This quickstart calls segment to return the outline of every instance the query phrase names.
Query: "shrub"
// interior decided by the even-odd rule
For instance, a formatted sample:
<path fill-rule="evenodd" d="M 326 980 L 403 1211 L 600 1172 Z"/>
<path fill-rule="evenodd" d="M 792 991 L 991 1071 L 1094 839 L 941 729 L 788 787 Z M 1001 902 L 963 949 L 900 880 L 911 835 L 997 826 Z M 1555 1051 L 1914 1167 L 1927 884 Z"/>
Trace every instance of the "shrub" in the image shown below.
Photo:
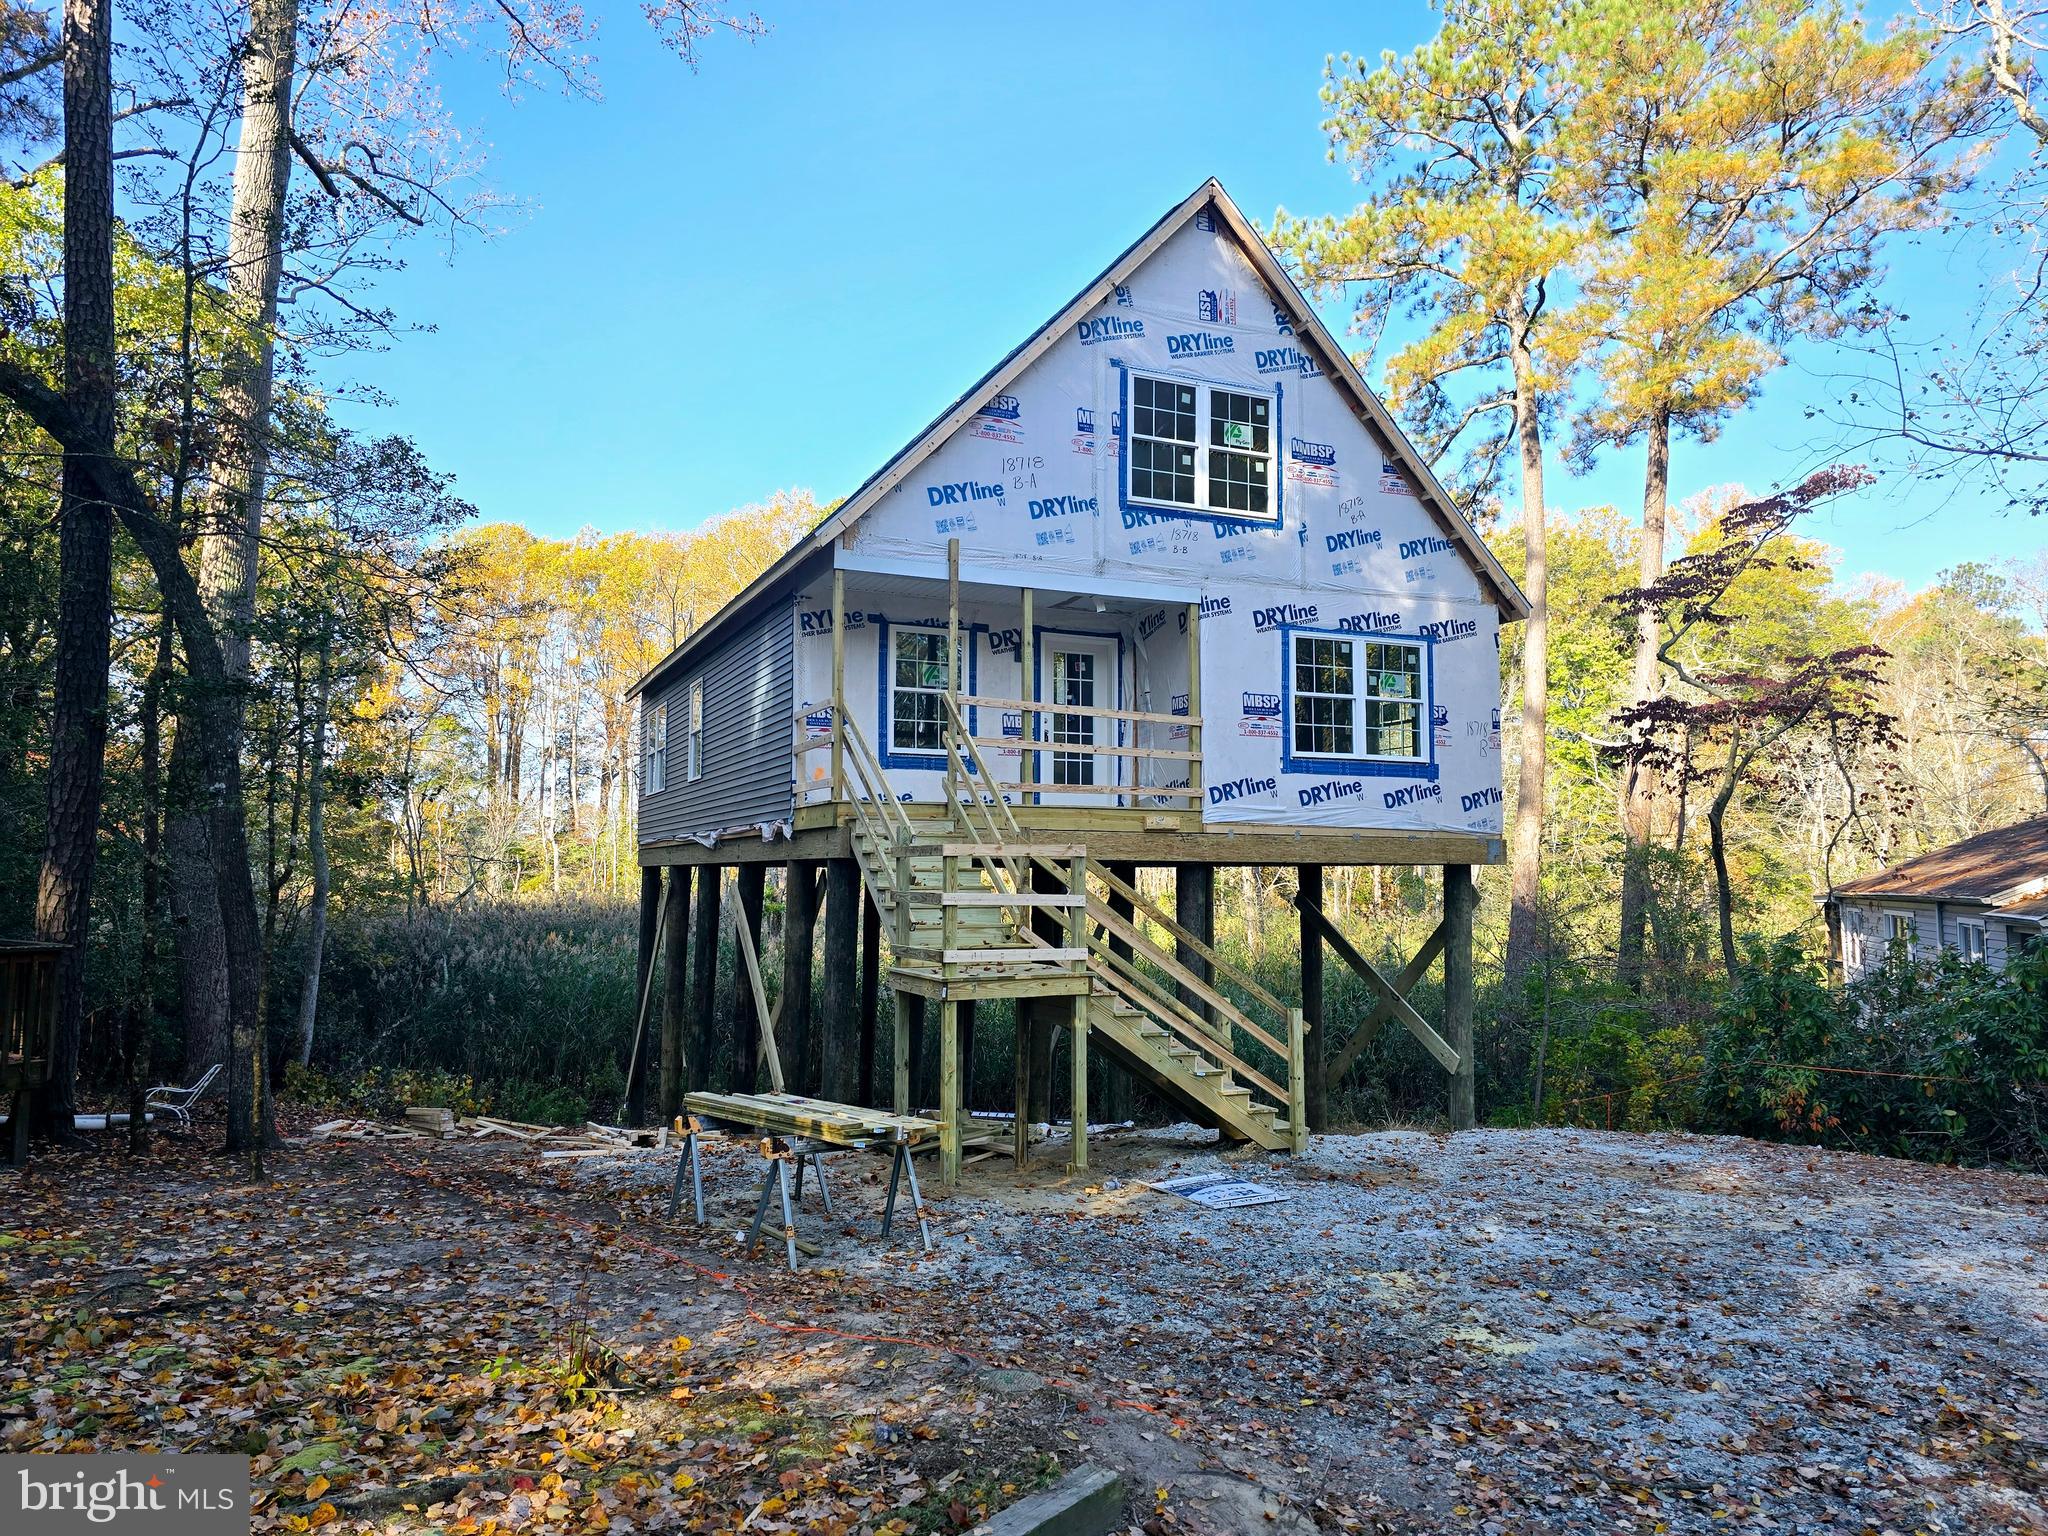
<path fill-rule="evenodd" d="M 1831 992 L 1817 963 L 1787 942 L 1754 953 L 1709 1031 L 1702 1117 L 1721 1129 L 1936 1160 L 2012 1162 L 2038 1166 L 2048 1158 L 2048 954 L 2019 954 L 2002 974 L 1949 953 L 1930 963 L 1897 957 L 1848 988 Z"/>
<path fill-rule="evenodd" d="M 329 934 L 312 1074 L 297 1080 L 319 1100 L 368 1113 L 385 1113 L 409 1103 L 436 1103 L 465 1112 L 493 1112 L 548 1124 L 616 1114 L 635 1022 L 636 916 L 631 906 L 603 903 L 507 902 L 338 921 Z M 289 1024 L 278 1018 L 272 1038 L 289 1037 Z"/>

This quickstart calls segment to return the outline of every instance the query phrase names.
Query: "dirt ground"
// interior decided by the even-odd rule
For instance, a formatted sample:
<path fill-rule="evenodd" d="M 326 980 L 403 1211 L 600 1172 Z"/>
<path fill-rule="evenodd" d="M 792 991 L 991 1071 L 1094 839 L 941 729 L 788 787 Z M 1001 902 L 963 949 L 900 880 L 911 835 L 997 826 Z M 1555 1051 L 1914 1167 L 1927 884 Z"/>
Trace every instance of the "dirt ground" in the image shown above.
<path fill-rule="evenodd" d="M 255 1454 L 263 1531 L 956 1531 L 1068 1467 L 1104 1462 L 1126 1473 L 1131 1528 L 1151 1532 L 2047 1532 L 2048 1181 L 1717 1139 L 1554 1131 L 1325 1137 L 1300 1161 L 1219 1149 L 1186 1127 L 1095 1138 L 1088 1175 L 1069 1175 L 1057 1140 L 1020 1176 L 1004 1158 L 972 1165 L 958 1195 L 933 1201 L 938 1252 L 875 1241 L 885 1164 L 849 1153 L 833 1158 L 834 1220 L 807 1193 L 798 1226 L 822 1251 L 794 1278 L 734 1240 L 751 1212 L 759 1160 L 737 1146 L 709 1152 L 707 1227 L 662 1214 L 674 1158 L 651 1153 L 543 1162 L 511 1145 L 418 1142 L 306 1144 L 278 1155 L 263 1187 L 194 1147 L 173 1146 L 139 1167 L 112 1151 L 44 1158 L 17 1182 L 0 1174 L 0 1449 L 239 1448 Z M 1146 1179 L 1227 1168 L 1287 1196 L 1285 1203 L 1213 1212 L 1145 1187 Z"/>

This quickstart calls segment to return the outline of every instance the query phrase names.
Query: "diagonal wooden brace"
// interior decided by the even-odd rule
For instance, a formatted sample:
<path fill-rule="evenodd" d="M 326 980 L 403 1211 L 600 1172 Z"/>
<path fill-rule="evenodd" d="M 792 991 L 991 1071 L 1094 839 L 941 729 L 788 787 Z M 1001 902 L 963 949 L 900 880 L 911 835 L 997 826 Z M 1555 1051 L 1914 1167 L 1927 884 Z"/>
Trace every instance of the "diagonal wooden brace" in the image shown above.
<path fill-rule="evenodd" d="M 1337 1082 L 1376 1032 L 1379 1022 L 1389 1016 L 1399 1020 L 1448 1073 L 1457 1073 L 1460 1065 L 1459 1053 L 1408 1003 L 1405 992 L 1419 980 L 1444 946 L 1445 932 L 1441 923 L 1395 981 L 1390 981 L 1357 951 L 1319 908 L 1296 897 L 1295 903 L 1323 939 L 1345 963 L 1379 992 L 1382 1000 L 1356 1033 L 1332 1068 L 1331 1082 Z"/>

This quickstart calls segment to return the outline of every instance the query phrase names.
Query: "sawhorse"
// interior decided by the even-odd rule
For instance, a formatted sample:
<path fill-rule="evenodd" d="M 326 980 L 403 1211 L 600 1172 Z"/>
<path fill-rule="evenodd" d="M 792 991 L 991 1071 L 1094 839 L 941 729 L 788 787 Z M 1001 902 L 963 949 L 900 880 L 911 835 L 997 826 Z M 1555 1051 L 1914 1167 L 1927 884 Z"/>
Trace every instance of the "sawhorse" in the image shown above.
<path fill-rule="evenodd" d="M 797 1268 L 795 1209 L 801 1198 L 804 1166 L 810 1164 L 827 1217 L 835 1214 L 822 1160 L 822 1154 L 840 1144 L 766 1136 L 756 1141 L 766 1164 L 754 1216 L 745 1241 L 745 1251 L 751 1253 L 757 1244 L 773 1198 L 779 1193 L 787 1263 L 793 1273 Z M 887 1141 L 861 1144 L 889 1144 L 892 1154 L 891 1174 L 881 1227 L 884 1241 L 891 1235 L 900 1182 L 906 1178 L 924 1253 L 933 1251 L 928 1215 L 922 1199 L 909 1141 L 899 1135 Z M 706 1219 L 699 1141 L 706 1128 L 695 1114 L 678 1121 L 684 1140 L 668 1204 L 668 1216 L 673 1218 L 680 1203 L 685 1172 L 690 1176 L 696 1224 L 703 1225 Z"/>

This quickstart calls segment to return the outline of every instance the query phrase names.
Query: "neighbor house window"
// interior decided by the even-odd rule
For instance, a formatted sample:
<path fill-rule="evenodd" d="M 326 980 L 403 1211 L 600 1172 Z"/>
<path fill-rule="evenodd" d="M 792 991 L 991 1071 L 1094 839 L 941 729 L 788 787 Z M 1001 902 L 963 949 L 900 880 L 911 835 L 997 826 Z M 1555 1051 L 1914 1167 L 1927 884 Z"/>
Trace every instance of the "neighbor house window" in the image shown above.
<path fill-rule="evenodd" d="M 1424 698 L 1422 645 L 1304 633 L 1292 635 L 1292 736 L 1294 756 L 1363 759 L 1421 760 L 1426 756 L 1422 714 Z"/>
<path fill-rule="evenodd" d="M 1982 921 L 1958 920 L 1957 928 L 1959 953 L 1965 961 L 1983 961 L 1985 957 L 1985 927 Z"/>
<path fill-rule="evenodd" d="M 691 782 L 700 779 L 704 769 L 704 682 L 700 679 L 692 683 L 689 701 L 689 726 L 687 742 L 687 777 Z"/>
<path fill-rule="evenodd" d="M 1131 381 L 1129 496 L 1134 501 L 1264 519 L 1273 517 L 1273 402 L 1270 396 L 1186 381 L 1133 374 Z"/>
<path fill-rule="evenodd" d="M 666 777 L 668 720 L 665 701 L 646 710 L 643 725 L 643 793 L 656 793 L 665 789 Z"/>
<path fill-rule="evenodd" d="M 1911 954 L 1917 938 L 1915 919 L 1910 912 L 1892 911 L 1885 914 L 1887 939 L 1891 947 Z"/>
<path fill-rule="evenodd" d="M 949 685 L 947 632 L 932 629 L 898 628 L 890 633 L 889 748 L 898 752 L 940 753 L 943 749 L 944 698 Z"/>

